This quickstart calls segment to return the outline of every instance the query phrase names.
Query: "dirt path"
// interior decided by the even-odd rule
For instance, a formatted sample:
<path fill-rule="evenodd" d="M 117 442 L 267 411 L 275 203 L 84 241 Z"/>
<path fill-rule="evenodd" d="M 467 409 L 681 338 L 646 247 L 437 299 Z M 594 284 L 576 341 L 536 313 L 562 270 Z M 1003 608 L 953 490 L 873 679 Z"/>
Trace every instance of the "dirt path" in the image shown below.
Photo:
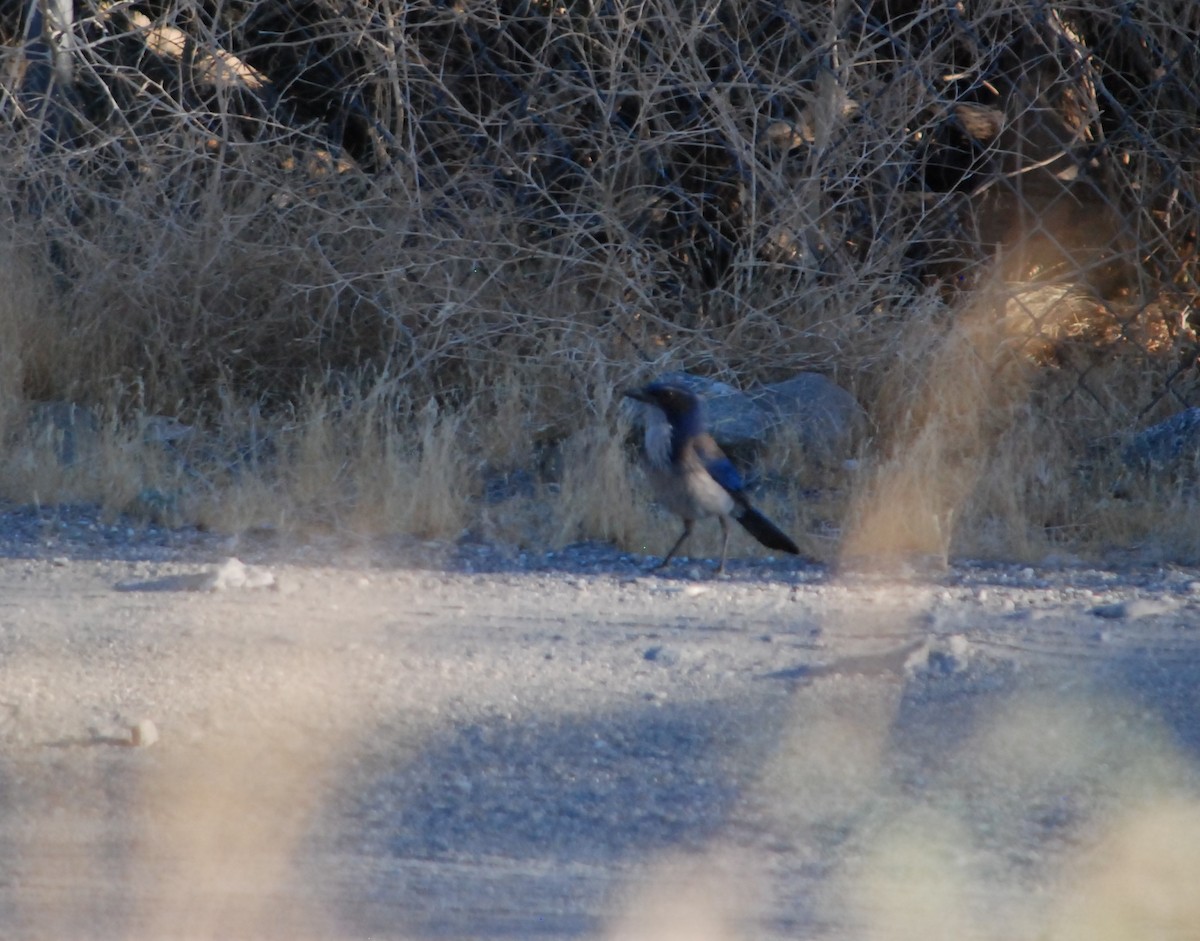
<path fill-rule="evenodd" d="M 136 543 L 77 551 L 63 536 L 9 544 L 0 564 L 0 800 L 0 936 L 16 938 L 994 938 L 1197 937 L 1200 915 L 1200 574 L 1180 570 L 1036 572 L 1005 567 L 957 569 L 930 583 L 903 582 L 741 563 L 730 580 L 640 576 L 630 558 L 595 548 L 487 567 L 455 561 L 432 571 L 378 551 L 329 565 L 250 552 L 251 573 L 271 573 L 274 587 L 189 591 L 227 549 L 217 544 L 139 552 Z M 150 719 L 161 738 L 153 747 L 128 746 L 130 727 Z"/>

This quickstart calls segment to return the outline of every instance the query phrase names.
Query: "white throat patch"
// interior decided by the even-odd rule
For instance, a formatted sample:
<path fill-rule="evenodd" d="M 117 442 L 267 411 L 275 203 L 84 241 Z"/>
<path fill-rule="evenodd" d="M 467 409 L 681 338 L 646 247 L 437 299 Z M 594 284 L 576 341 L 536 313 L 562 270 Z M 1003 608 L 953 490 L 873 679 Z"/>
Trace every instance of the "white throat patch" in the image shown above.
<path fill-rule="evenodd" d="M 672 428 L 663 411 L 654 405 L 644 409 L 645 427 L 644 447 L 647 461 L 652 467 L 666 467 L 670 461 Z"/>

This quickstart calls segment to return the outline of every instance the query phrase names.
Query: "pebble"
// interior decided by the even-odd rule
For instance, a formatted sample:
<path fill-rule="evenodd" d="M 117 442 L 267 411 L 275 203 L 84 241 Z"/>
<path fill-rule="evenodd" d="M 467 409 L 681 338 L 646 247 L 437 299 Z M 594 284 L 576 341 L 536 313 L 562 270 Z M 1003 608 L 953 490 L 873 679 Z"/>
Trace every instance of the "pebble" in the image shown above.
<path fill-rule="evenodd" d="M 1097 617 L 1115 620 L 1149 617 L 1171 613 L 1178 606 L 1167 600 L 1144 598 L 1140 598 L 1107 604 L 1099 605 L 1091 609 L 1090 613 Z"/>
<path fill-rule="evenodd" d="M 657 663 L 661 665 L 668 666 L 676 665 L 679 661 L 679 657 L 678 653 L 657 645 L 649 648 L 644 651 L 643 656 L 644 660 Z"/>
<path fill-rule="evenodd" d="M 907 657 L 904 663 L 904 672 L 909 679 L 925 676 L 945 677 L 966 672 L 969 669 L 973 652 L 970 642 L 961 633 L 947 637 L 931 638 L 922 644 Z"/>
<path fill-rule="evenodd" d="M 131 727 L 130 733 L 132 746 L 142 748 L 150 747 L 158 741 L 160 735 L 154 722 L 148 719 L 143 719 Z"/>
<path fill-rule="evenodd" d="M 274 576 L 268 571 L 248 567 L 237 558 L 231 557 L 211 571 L 207 577 L 207 589 L 213 591 L 222 591 L 237 588 L 244 588 L 248 589 L 270 587 L 274 585 Z"/>

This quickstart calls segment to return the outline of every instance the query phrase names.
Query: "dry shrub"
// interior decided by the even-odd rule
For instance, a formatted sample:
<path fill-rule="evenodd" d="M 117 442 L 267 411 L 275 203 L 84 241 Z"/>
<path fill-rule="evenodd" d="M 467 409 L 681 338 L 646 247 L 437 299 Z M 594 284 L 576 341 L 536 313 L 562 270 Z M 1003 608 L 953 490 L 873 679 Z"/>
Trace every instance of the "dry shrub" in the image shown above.
<path fill-rule="evenodd" d="M 850 560 L 880 555 L 923 556 L 946 561 L 957 533 L 961 548 L 973 554 L 988 554 L 989 545 L 1011 552 L 1015 546 L 1027 550 L 1031 518 L 1048 519 L 1046 509 L 1058 505 L 1053 489 L 1066 483 L 1060 469 L 1071 457 L 1053 444 L 1055 437 L 1031 403 L 1041 367 L 1036 353 L 1063 325 L 1071 322 L 1080 301 L 1059 287 L 1023 292 L 1001 282 L 979 288 L 942 334 L 929 322 L 908 330 L 908 343 L 899 342 L 895 362 L 886 375 L 878 418 L 890 432 L 880 448 L 867 485 L 858 493 L 843 554 Z"/>
<path fill-rule="evenodd" d="M 399 395 L 378 390 L 360 398 L 335 398 L 328 392 L 309 392 L 291 422 L 270 429 L 268 455 L 256 457 L 248 429 L 243 429 L 241 455 L 217 453 L 206 468 L 197 468 L 213 482 L 196 511 L 204 523 L 217 529 L 238 531 L 259 525 L 302 534 L 316 529 L 367 534 L 410 533 L 420 537 L 452 539 L 462 534 L 469 520 L 469 506 L 478 493 L 477 465 L 472 461 L 477 449 L 464 429 L 462 416 L 442 413 L 432 401 L 417 411 Z"/>
<path fill-rule="evenodd" d="M 23 409 L 26 373 L 39 358 L 31 349 L 39 312 L 37 281 L 20 259 L 12 256 L 5 264 L 0 264 L 0 434 L 5 438 L 12 434 Z"/>
<path fill-rule="evenodd" d="M 598 425 L 579 432 L 567 439 L 563 447 L 563 468 L 561 482 L 554 505 L 558 529 L 556 542 L 563 543 L 586 537 L 611 540 L 624 547 L 632 545 L 643 528 L 639 523 L 625 445 L 625 429 Z"/>
<path fill-rule="evenodd" d="M 380 517 L 367 509 L 425 472 L 404 462 L 446 447 L 426 438 L 424 402 L 455 418 L 462 471 L 452 488 L 471 493 L 475 475 L 533 467 L 541 454 L 596 420 L 595 377 L 614 385 L 670 364 L 750 386 L 807 368 L 826 371 L 860 397 L 882 434 L 877 464 L 900 461 L 914 479 L 885 503 L 924 502 L 915 531 L 891 540 L 924 551 L 977 551 L 961 527 L 986 530 L 987 552 L 1023 553 L 1074 526 L 1063 505 L 1094 495 L 1095 480 L 1077 473 L 1092 442 L 1121 435 L 1198 398 L 1193 311 L 1199 186 L 1190 120 L 1200 110 L 1195 11 L 1189 6 L 1022 3 L 733 4 L 712 9 L 674 0 L 590 8 L 496 2 L 468 8 L 427 3 L 285 8 L 246 1 L 211 10 L 191 0 L 138 8 L 79 9 L 65 70 L 52 82 L 53 38 L 17 45 L 23 24 L 2 20 L 5 102 L 0 128 L 12 169 L 1 181 L 9 263 L 32 281 L 0 330 L 25 336 L 6 375 L 6 400 L 73 400 L 132 424 L 162 414 L 195 424 L 228 453 L 251 415 L 229 415 L 228 400 L 260 415 L 279 461 L 314 460 L 314 470 L 275 466 L 262 484 L 228 472 L 224 482 L 275 516 L 310 517 L 317 502 L 335 526 L 374 521 L 447 533 L 491 511 L 440 509 L 428 520 L 394 505 Z M 975 294 L 996 282 L 1037 290 L 1067 284 L 1075 323 L 1042 309 L 1021 328 L 1022 349 L 1001 345 L 1020 367 L 1012 389 L 994 373 L 989 300 Z M 377 385 L 405 391 L 395 424 L 366 417 Z M 587 514 L 559 532 L 610 537 L 624 527 Z M 356 385 L 348 399 L 311 413 L 306 395 Z M 598 474 L 593 495 L 570 483 L 577 500 L 602 507 L 613 480 Z M 1050 469 L 1042 448 L 1008 448 L 1022 439 L 1063 442 Z M 946 382 L 939 372 L 970 369 L 981 358 L 984 379 Z M 941 498 L 915 493 L 931 475 L 946 489 Z M 213 494 L 183 500 L 212 517 Z"/>

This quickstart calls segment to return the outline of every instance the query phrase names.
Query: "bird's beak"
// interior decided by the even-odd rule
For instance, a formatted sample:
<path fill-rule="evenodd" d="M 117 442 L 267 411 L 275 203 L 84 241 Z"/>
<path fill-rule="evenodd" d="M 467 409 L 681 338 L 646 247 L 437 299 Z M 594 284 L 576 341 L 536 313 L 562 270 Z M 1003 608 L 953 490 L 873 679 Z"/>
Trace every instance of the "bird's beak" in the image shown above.
<path fill-rule="evenodd" d="M 651 401 L 643 389 L 630 389 L 632 390 L 627 390 L 623 393 L 624 397 L 633 399 L 640 402 L 647 403 Z"/>

